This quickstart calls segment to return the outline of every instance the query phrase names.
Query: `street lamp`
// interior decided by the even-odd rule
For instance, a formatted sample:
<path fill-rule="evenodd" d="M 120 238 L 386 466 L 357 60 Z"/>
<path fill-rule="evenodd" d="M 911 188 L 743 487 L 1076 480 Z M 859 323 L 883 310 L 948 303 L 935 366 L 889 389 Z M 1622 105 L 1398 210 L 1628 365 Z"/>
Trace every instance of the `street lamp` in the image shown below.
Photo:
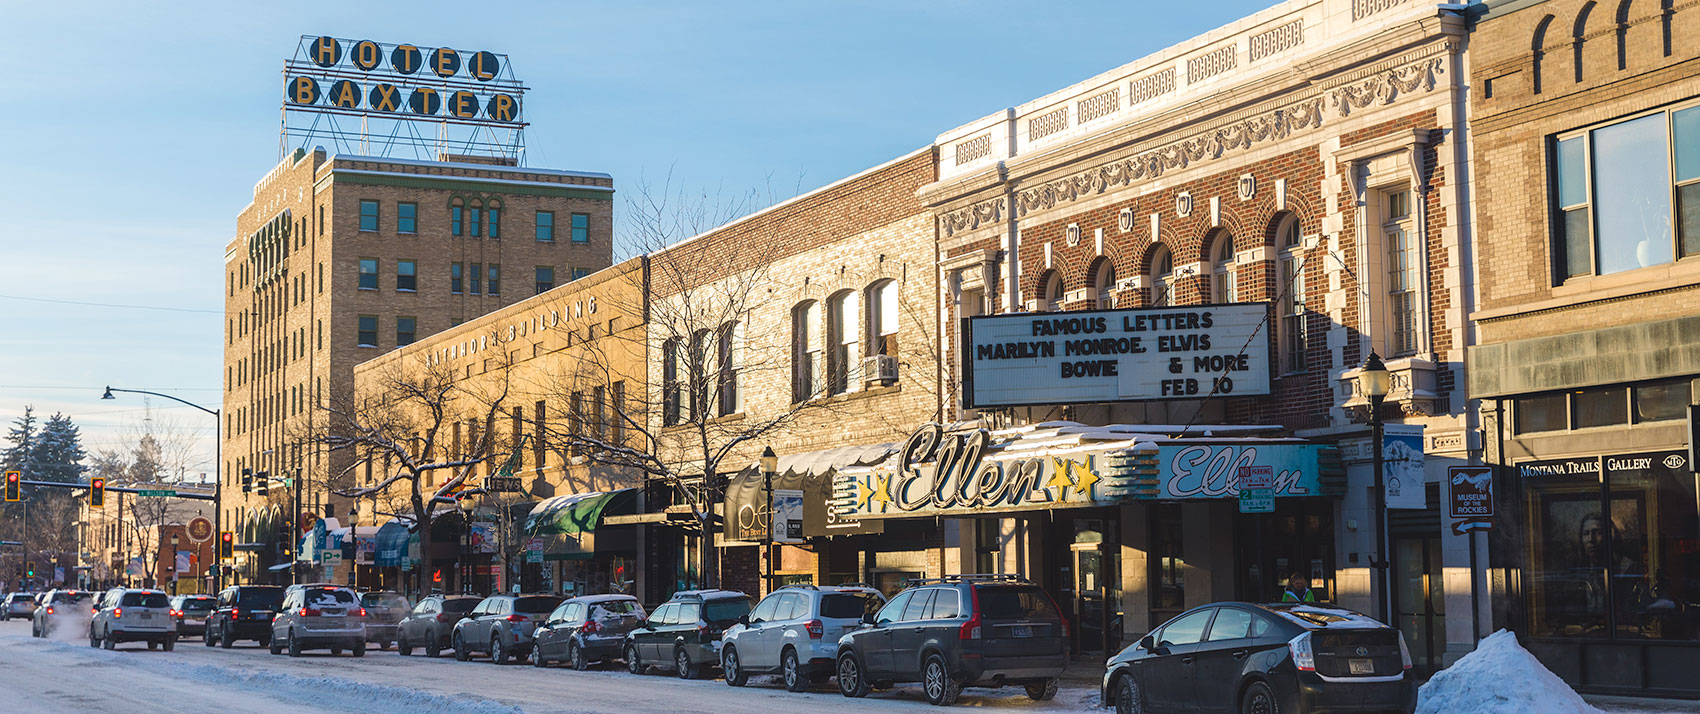
<path fill-rule="evenodd" d="M 171 548 L 170 552 L 171 574 L 171 594 L 175 595 L 178 594 L 178 581 L 177 554 L 179 546 L 179 534 L 173 533 L 170 538 Z"/>
<path fill-rule="evenodd" d="M 767 549 L 765 585 L 767 592 L 773 591 L 774 551 L 774 530 L 775 526 L 773 504 L 773 478 L 777 470 L 778 458 L 772 447 L 768 444 L 760 456 L 759 461 L 764 480 L 764 492 L 767 514 Z"/>
<path fill-rule="evenodd" d="M 1389 581 L 1388 544 L 1386 521 L 1386 497 L 1384 477 L 1383 430 L 1382 405 L 1391 388 L 1391 376 L 1380 358 L 1372 349 L 1356 378 L 1359 390 L 1369 401 L 1372 438 L 1373 470 L 1378 557 L 1372 560 L 1371 567 L 1378 569 L 1381 588 L 1380 607 L 1384 622 L 1394 625 Z"/>
<path fill-rule="evenodd" d="M 222 442 L 221 438 L 222 418 L 219 409 L 212 409 L 166 394 L 151 391 L 114 388 L 106 386 L 101 400 L 115 400 L 114 392 L 135 393 L 165 398 L 195 408 L 212 416 L 215 424 L 215 462 L 214 466 L 215 478 L 214 501 L 215 506 L 214 533 L 222 532 L 222 491 L 223 475 L 221 450 Z M 220 589 L 219 572 L 223 569 L 216 569 L 212 586 L 215 592 Z"/>
<path fill-rule="evenodd" d="M 357 500 L 352 500 L 349 512 L 349 529 L 347 539 L 355 545 L 352 549 L 353 557 L 349 559 L 349 587 L 355 587 L 357 581 L 356 572 L 359 550 L 357 533 L 359 509 Z"/>
<path fill-rule="evenodd" d="M 472 512 L 475 506 L 470 496 L 462 496 L 459 500 L 458 505 L 463 515 L 462 578 L 462 594 L 472 594 L 471 585 L 471 576 L 472 572 L 471 555 Z"/>

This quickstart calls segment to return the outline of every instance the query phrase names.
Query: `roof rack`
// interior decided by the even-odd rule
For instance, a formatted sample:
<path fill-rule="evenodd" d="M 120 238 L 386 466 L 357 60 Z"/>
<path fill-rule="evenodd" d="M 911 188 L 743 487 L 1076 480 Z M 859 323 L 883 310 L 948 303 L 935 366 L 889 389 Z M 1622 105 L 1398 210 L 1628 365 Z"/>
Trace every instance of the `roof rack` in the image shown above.
<path fill-rule="evenodd" d="M 1015 574 L 957 574 L 933 578 L 925 578 L 909 579 L 908 584 L 912 586 L 916 585 L 973 582 L 1007 582 L 1031 584 L 1031 580 L 1023 576 Z"/>
<path fill-rule="evenodd" d="M 781 586 L 774 591 L 794 588 L 799 589 L 814 590 L 818 591 L 820 589 L 816 585 L 807 583 L 794 583 Z"/>

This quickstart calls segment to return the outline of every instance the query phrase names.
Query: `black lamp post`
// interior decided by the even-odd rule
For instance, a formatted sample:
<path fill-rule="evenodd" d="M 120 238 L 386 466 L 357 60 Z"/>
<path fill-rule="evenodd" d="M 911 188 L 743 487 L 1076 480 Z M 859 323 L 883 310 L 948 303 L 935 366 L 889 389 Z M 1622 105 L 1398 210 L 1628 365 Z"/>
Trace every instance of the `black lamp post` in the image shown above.
<path fill-rule="evenodd" d="M 770 445 L 765 447 L 760 457 L 760 466 L 764 479 L 764 492 L 767 514 L 767 535 L 765 587 L 767 592 L 772 592 L 775 553 L 774 544 L 774 531 L 775 525 L 773 503 L 773 479 L 777 469 L 778 457 Z"/>
<path fill-rule="evenodd" d="M 150 391 L 114 388 L 107 386 L 101 398 L 106 401 L 116 399 L 113 393 L 118 392 L 144 394 L 169 399 L 197 409 L 212 416 L 215 423 L 215 458 L 214 471 L 215 475 L 214 504 L 215 515 L 214 522 L 214 534 L 222 532 L 222 486 L 223 478 L 221 450 L 221 439 L 222 419 L 220 410 L 212 409 L 169 395 Z M 219 572 L 223 569 L 215 567 L 212 587 L 215 592 L 221 589 Z"/>
<path fill-rule="evenodd" d="M 458 505 L 463 515 L 462 558 L 461 575 L 461 586 L 463 594 L 472 594 L 471 585 L 472 568 L 471 561 L 471 550 L 472 516 L 475 505 L 470 496 L 462 496 L 459 500 Z"/>
<path fill-rule="evenodd" d="M 1374 502 L 1378 555 L 1370 564 L 1376 570 L 1381 592 L 1379 602 L 1383 621 L 1390 625 L 1395 624 L 1392 606 L 1392 595 L 1388 575 L 1390 571 L 1388 557 L 1389 547 L 1386 520 L 1386 496 L 1384 476 L 1383 427 L 1382 406 L 1391 386 L 1391 376 L 1379 356 L 1372 350 L 1356 378 L 1360 393 L 1366 397 L 1370 406 L 1370 424 L 1372 429 L 1373 471 L 1375 502 Z"/>
<path fill-rule="evenodd" d="M 357 499 L 351 501 L 351 506 L 349 512 L 349 529 L 347 537 L 349 543 L 353 543 L 353 548 L 345 550 L 353 555 L 349 559 L 349 586 L 353 589 L 357 584 L 356 572 L 359 554 L 359 543 L 357 533 L 359 512 Z"/>

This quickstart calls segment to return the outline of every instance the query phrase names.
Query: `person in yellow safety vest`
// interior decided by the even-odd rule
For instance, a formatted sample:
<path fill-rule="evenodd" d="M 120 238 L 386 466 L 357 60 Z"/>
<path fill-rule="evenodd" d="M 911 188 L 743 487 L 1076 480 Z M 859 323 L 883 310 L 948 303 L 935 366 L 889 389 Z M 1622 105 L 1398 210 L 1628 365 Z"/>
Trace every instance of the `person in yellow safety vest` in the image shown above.
<path fill-rule="evenodd" d="M 1310 589 L 1308 577 L 1300 572 L 1292 572 L 1288 579 L 1288 584 L 1282 594 L 1282 602 L 1299 602 L 1312 603 L 1316 602 L 1314 594 Z"/>

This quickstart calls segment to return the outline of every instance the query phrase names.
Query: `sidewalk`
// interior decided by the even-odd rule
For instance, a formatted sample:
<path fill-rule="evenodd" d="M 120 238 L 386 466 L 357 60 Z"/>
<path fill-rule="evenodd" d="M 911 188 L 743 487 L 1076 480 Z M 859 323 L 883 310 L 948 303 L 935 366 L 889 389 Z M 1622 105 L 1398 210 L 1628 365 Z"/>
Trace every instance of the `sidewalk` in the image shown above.
<path fill-rule="evenodd" d="M 1635 697 L 1591 695 L 1583 695 L 1584 700 L 1606 712 L 1614 714 L 1641 714 L 1679 712 L 1689 713 L 1700 712 L 1700 701 Z"/>

